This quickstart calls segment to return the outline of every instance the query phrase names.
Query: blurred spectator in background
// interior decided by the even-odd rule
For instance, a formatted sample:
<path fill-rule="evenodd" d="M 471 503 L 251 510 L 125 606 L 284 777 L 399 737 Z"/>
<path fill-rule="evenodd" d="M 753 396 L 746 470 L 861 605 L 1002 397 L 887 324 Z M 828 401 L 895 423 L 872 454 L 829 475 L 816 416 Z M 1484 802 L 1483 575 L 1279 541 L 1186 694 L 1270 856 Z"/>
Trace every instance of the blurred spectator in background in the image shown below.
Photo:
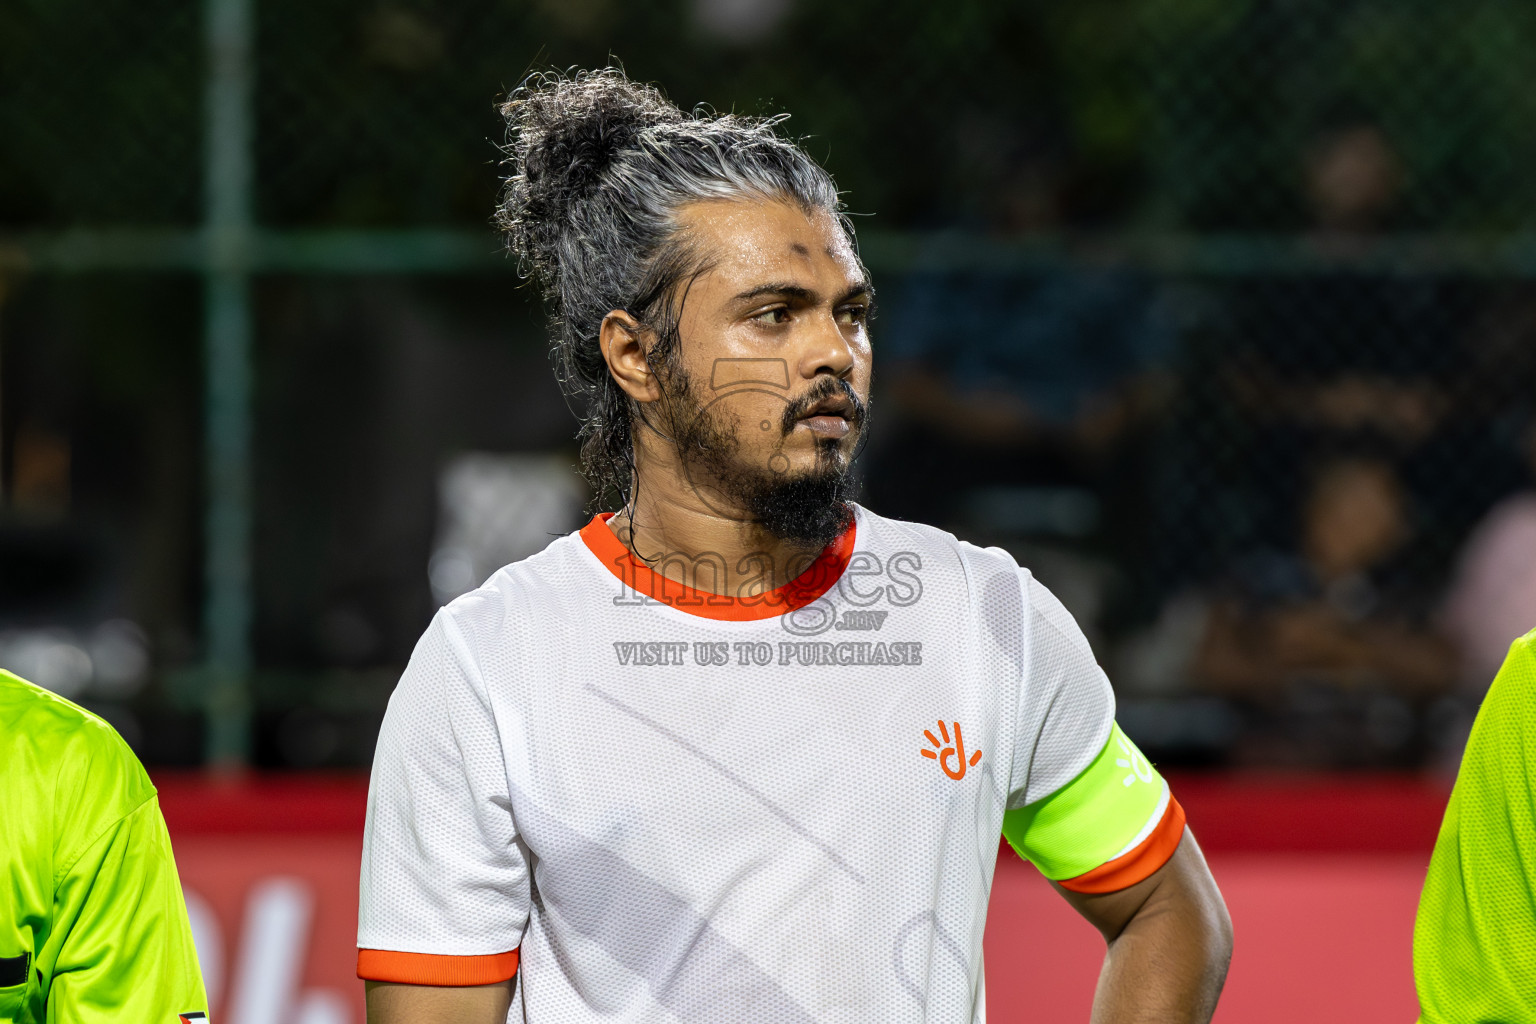
<path fill-rule="evenodd" d="M 881 317 L 875 329 L 884 364 L 878 386 L 882 420 L 868 460 L 870 506 L 890 515 L 939 522 L 996 543 L 1018 536 L 1082 537 L 1096 531 L 1105 501 L 1101 485 L 1124 456 L 1127 437 L 1162 405 L 1169 387 L 1163 368 L 1174 339 L 1149 281 L 1074 240 L 1101 215 L 1099 191 L 1079 181 L 1067 145 L 1047 130 L 995 126 L 975 148 L 992 156 L 972 228 L 998 250 L 985 264 L 943 270 L 918 268 L 883 287 Z M 915 477 L 928 482 L 918 490 L 904 485 Z M 951 237 L 940 232 L 932 242 L 942 248 Z M 1059 258 L 1064 245 L 1082 260 Z"/>
<path fill-rule="evenodd" d="M 1458 355 L 1454 341 L 1458 304 L 1445 283 L 1433 278 L 1349 267 L 1366 260 L 1385 230 L 1398 227 L 1404 173 L 1397 152 L 1380 124 L 1352 110 L 1321 129 L 1301 156 L 1302 197 L 1308 217 L 1305 240 L 1323 258 L 1343 263 L 1336 273 L 1272 277 L 1241 293 L 1234 315 L 1235 340 L 1226 377 L 1237 404 L 1263 423 L 1320 434 L 1374 434 L 1409 450 L 1427 440 L 1441 423 L 1448 404 L 1444 382 Z"/>
<path fill-rule="evenodd" d="M 881 354 L 870 447 L 861 460 L 867 504 L 884 515 L 939 524 L 977 543 L 1002 545 L 1050 586 L 1094 640 L 1098 640 L 1120 566 L 1132 564 L 1146 525 L 1139 494 L 1149 432 L 1141 429 L 1164 408 L 1173 386 L 1166 369 L 1175 337 L 1161 289 L 1147 276 L 1094 249 L 1083 230 L 1096 226 L 1124 186 L 1086 175 L 1059 132 L 1037 126 L 998 124 L 966 127 L 960 145 L 977 157 L 976 207 L 957 219 L 965 234 L 932 233 L 933 268 L 920 255 L 911 271 L 894 279 L 882 278 L 881 309 L 872 332 Z M 942 251 L 959 240 L 970 249 L 963 259 Z"/>
<path fill-rule="evenodd" d="M 1199 676 L 1216 689 L 1266 690 L 1301 667 L 1331 675 L 1370 674 L 1391 688 L 1428 689 L 1443 661 L 1390 653 L 1403 648 L 1377 635 L 1406 603 L 1427 608 L 1453 534 L 1443 471 L 1448 451 L 1466 459 L 1465 436 L 1450 442 L 1451 391 L 1465 358 L 1460 339 L 1466 319 L 1459 291 L 1439 276 L 1385 270 L 1370 262 L 1388 233 L 1405 227 L 1403 161 L 1382 125 L 1362 110 L 1341 107 L 1326 119 L 1297 153 L 1299 231 L 1308 269 L 1222 282 L 1204 349 L 1195 349 L 1185 378 L 1186 414 L 1197 427 L 1183 435 L 1170 497 L 1153 500 L 1153 507 L 1190 506 L 1189 514 L 1168 524 L 1164 565 L 1172 587 L 1203 594 L 1214 576 L 1226 578 L 1199 662 Z M 1256 614 L 1283 598 L 1292 606 L 1282 615 Z M 1420 521 L 1409 546 L 1408 508 Z M 1197 505 L 1184 500 L 1190 493 L 1205 495 Z"/>
<path fill-rule="evenodd" d="M 1463 550 L 1443 611 L 1443 626 L 1458 648 L 1461 685 L 1479 695 L 1497 672 L 1513 641 L 1536 626 L 1536 418 L 1525 427 L 1524 448 L 1531 475 L 1528 487 L 1498 503 L 1478 525 Z"/>
<path fill-rule="evenodd" d="M 1375 261 L 1391 250 L 1389 233 L 1404 228 L 1405 173 L 1396 148 L 1382 125 L 1360 110 L 1337 109 L 1295 150 L 1294 267 L 1256 250 L 1263 273 L 1243 272 L 1244 245 L 1233 249 L 1234 271 L 1198 286 L 1204 301 L 1182 330 L 1178 359 L 1180 388 L 1170 437 L 1147 508 L 1162 521 L 1155 536 L 1158 570 L 1141 605 L 1155 608 L 1177 589 L 1200 590 L 1240 552 L 1286 545 L 1301 512 L 1296 503 L 1319 456 L 1362 445 L 1389 458 L 1425 519 L 1421 545 L 1411 553 L 1426 575 L 1437 572 L 1469 518 L 1479 510 L 1471 496 L 1444 494 L 1444 459 L 1468 456 L 1447 430 L 1455 411 L 1450 397 L 1465 363 L 1463 290 L 1441 275 L 1401 271 Z"/>
<path fill-rule="evenodd" d="M 1379 123 L 1358 112 L 1348 111 L 1321 128 L 1303 154 L 1304 197 L 1313 216 L 1312 239 L 1317 244 L 1345 244 L 1374 234 L 1389 226 L 1398 205 L 1405 180 L 1399 155 Z"/>
<path fill-rule="evenodd" d="M 1413 705 L 1444 687 L 1451 673 L 1452 654 L 1447 644 L 1427 626 L 1432 597 L 1416 574 L 1404 571 L 1403 552 L 1414 536 L 1405 489 L 1390 462 L 1375 456 L 1349 455 L 1327 459 L 1316 467 L 1302 505 L 1295 546 L 1290 550 L 1258 550 L 1238 559 L 1213 600 L 1193 672 L 1201 686 L 1265 713 L 1263 733 L 1237 755 L 1273 763 L 1385 763 L 1407 758 L 1415 731 Z"/>
<path fill-rule="evenodd" d="M 1122 437 L 1158 392 L 1148 375 L 1166 353 L 1168 333 L 1156 319 L 1149 287 L 1130 273 L 1116 269 L 1078 269 L 1021 274 L 992 271 L 912 275 L 881 338 L 900 365 L 891 373 L 886 390 L 895 415 L 944 439 L 1030 454 L 1043 463 L 1066 463 L 1100 454 Z"/>

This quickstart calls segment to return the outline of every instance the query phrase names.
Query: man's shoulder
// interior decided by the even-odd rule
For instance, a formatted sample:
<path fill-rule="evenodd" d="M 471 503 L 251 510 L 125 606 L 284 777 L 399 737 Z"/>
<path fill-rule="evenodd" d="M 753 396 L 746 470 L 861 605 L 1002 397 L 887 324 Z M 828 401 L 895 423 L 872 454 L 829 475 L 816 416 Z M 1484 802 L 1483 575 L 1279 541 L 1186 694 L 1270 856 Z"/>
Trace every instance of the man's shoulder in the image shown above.
<path fill-rule="evenodd" d="M 1517 690 L 1521 693 L 1522 704 L 1529 704 L 1529 699 L 1536 690 L 1536 628 L 1512 642 L 1504 669 L 1500 672 L 1501 682 L 1506 682 L 1506 688 Z"/>
<path fill-rule="evenodd" d="M 1484 696 L 1469 742 L 1467 757 L 1488 764 L 1502 762 L 1506 755 L 1524 750 L 1531 737 L 1536 737 L 1536 681 L 1536 629 L 1513 641 L 1502 666 Z M 1525 760 L 1522 753 L 1510 766 L 1523 776 L 1525 770 Z"/>
<path fill-rule="evenodd" d="M 947 567 L 966 589 L 974 606 L 990 623 L 1009 622 L 1011 628 L 1026 628 L 1033 622 L 1042 623 L 1081 650 L 1092 651 L 1078 622 L 1057 596 L 1007 550 L 994 546 L 984 547 L 959 538 L 949 532 L 922 524 L 885 518 L 860 508 L 860 527 L 868 526 L 868 545 L 889 559 L 893 552 L 907 551 L 921 556 L 924 574 Z"/>
<path fill-rule="evenodd" d="M 586 550 L 578 533 L 574 532 L 556 538 L 539 552 L 504 566 L 491 575 L 482 585 L 455 598 L 443 607 L 440 614 L 455 629 L 477 633 L 505 625 L 510 617 L 548 607 L 552 597 L 563 592 L 574 592 L 591 584 L 587 568 L 582 563 L 582 555 Z"/>
<path fill-rule="evenodd" d="M 983 571 L 990 575 L 1000 571 L 1018 573 L 1021 567 L 1010 553 L 1000 547 L 984 547 L 962 539 L 943 529 L 920 523 L 883 517 L 859 505 L 858 510 L 858 547 L 886 555 L 905 552 L 937 560 L 944 560 L 961 567 L 967 572 Z"/>
<path fill-rule="evenodd" d="M 73 756 L 110 757 L 138 765 L 137 758 L 111 725 L 97 715 L 67 699 L 0 668 L 0 735 L 8 737 L 11 743 L 25 742 L 43 754 L 55 759 Z"/>
<path fill-rule="evenodd" d="M 105 819 L 120 818 L 153 796 L 155 790 L 136 755 L 110 724 L 77 704 L 6 671 L 0 669 L 0 772 L 10 793 L 30 792 L 38 803 L 38 814 L 51 809 L 66 816 L 74 828 L 90 830 Z"/>

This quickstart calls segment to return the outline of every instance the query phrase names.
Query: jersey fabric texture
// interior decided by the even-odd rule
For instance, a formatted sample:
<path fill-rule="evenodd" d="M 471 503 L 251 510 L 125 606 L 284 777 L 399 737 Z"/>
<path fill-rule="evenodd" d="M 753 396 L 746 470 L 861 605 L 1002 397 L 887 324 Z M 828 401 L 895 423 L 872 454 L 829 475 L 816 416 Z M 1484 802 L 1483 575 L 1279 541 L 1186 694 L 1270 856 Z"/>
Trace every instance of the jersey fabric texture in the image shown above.
<path fill-rule="evenodd" d="M 92 1024 L 97 1021 L 166 1024 L 206 1019 L 207 1002 L 170 842 L 152 784 L 134 754 L 106 722 L 68 701 L 0 669 L 0 819 L 6 840 L 0 844 L 0 866 L 7 903 L 0 918 L 0 1022 L 24 1024 Z"/>
<path fill-rule="evenodd" d="M 1414 967 L 1423 1024 L 1486 1022 L 1536 1024 L 1536 631 L 1514 643 L 1477 716 L 1432 857 L 1418 913 L 1414 938 Z"/>
<path fill-rule="evenodd" d="M 359 976 L 425 985 L 481 984 L 518 976 L 510 1019 L 559 1024 L 605 1021 L 769 1024 L 984 1021 L 983 927 L 1002 830 L 1050 876 L 1095 892 L 1132 885 L 1165 863 L 1183 832 L 1183 815 L 1145 759 L 1113 726 L 1113 694 L 1083 635 L 1061 604 L 1007 554 L 856 508 L 854 525 L 788 586 L 724 596 L 688 589 L 637 562 L 600 517 L 442 609 L 421 640 L 388 708 L 374 760 L 361 877 Z M 694 565 L 707 584 L 711 560 Z"/>

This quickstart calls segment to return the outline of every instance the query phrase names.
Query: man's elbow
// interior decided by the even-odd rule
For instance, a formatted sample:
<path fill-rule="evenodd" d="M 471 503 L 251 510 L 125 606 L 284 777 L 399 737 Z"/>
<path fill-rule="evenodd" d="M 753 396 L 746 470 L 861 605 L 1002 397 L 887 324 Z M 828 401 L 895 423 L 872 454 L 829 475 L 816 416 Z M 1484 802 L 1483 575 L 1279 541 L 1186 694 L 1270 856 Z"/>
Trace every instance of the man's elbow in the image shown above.
<path fill-rule="evenodd" d="M 1186 884 L 1182 886 L 1181 915 L 1188 923 L 1190 939 L 1203 953 L 1207 975 L 1219 984 L 1225 978 L 1232 956 L 1234 939 L 1231 917 L 1223 897 L 1202 856 L 1198 856 L 1198 866 L 1186 873 Z"/>
<path fill-rule="evenodd" d="M 1224 978 L 1230 965 L 1233 949 L 1233 931 L 1231 918 L 1224 900 L 1212 882 L 1213 898 L 1205 914 L 1205 931 L 1208 936 L 1208 958 L 1212 967 L 1219 969 L 1220 976 Z"/>
<path fill-rule="evenodd" d="M 1151 926 L 1160 932 L 1162 941 L 1171 941 L 1189 957 L 1201 960 L 1207 977 L 1224 979 L 1231 959 L 1234 939 L 1231 918 L 1223 896 L 1192 834 L 1187 830 L 1178 850 L 1162 872 L 1160 883 L 1143 908 L 1151 922 L 1160 920 L 1167 923 Z"/>

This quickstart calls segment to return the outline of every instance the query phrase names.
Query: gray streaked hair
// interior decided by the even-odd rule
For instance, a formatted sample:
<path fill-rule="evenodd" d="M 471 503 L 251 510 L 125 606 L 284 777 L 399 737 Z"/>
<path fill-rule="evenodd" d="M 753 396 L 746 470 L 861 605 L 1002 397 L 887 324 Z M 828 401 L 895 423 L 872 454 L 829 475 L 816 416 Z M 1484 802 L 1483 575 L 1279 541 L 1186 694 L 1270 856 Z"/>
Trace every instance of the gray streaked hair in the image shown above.
<path fill-rule="evenodd" d="M 572 74 L 542 73 L 528 78 L 501 107 L 508 129 L 505 166 L 510 168 L 495 216 L 522 275 L 541 286 L 550 316 L 552 358 L 563 390 L 579 405 L 582 469 L 602 503 L 613 497 L 627 503 L 635 486 L 631 435 L 638 411 L 610 375 L 597 341 L 602 320 L 613 310 L 625 310 L 656 336 L 647 361 L 663 372 L 676 350 L 678 320 L 688 281 L 707 268 L 706 255 L 695 251 L 678 225 L 677 212 L 689 203 L 717 199 L 786 200 L 836 216 L 852 241 L 854 234 L 831 176 L 798 145 L 776 133 L 786 116 L 750 117 L 698 109 L 687 115 L 651 86 L 630 81 L 620 68 L 605 68 Z"/>

